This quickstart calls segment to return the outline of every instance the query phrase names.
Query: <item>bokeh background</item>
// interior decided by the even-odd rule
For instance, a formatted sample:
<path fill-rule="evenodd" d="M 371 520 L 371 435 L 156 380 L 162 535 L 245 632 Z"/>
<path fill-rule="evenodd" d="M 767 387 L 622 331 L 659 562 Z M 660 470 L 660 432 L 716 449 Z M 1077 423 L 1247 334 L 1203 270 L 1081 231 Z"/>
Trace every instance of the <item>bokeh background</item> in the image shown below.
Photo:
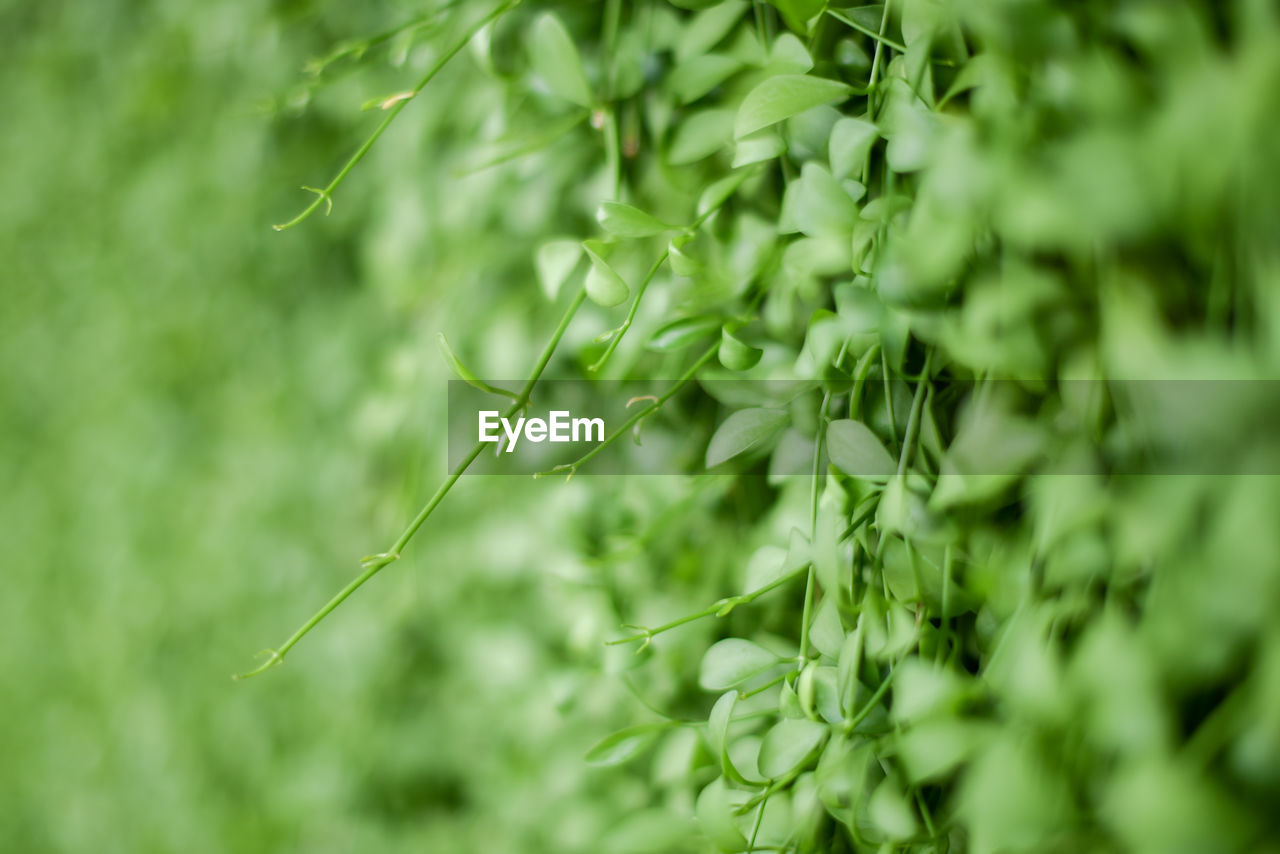
<path fill-rule="evenodd" d="M 412 4 L 105 2 L 83 4 L 5 3 L 0 12 L 0 259 L 0 552 L 5 556 L 0 621 L 0 848 L 9 851 L 537 851 L 595 846 L 614 818 L 650 797 L 639 787 L 599 787 L 601 773 L 581 762 L 585 749 L 639 708 L 603 671 L 609 666 L 600 639 L 618 623 L 613 601 L 584 560 L 605 536 L 577 486 L 515 479 L 464 482 L 406 557 L 348 604 L 266 678 L 233 684 L 259 649 L 276 644 L 357 571 L 360 556 L 386 548 L 444 472 L 445 371 L 433 336 L 449 330 L 457 349 L 489 376 L 523 376 L 561 309 L 543 299 L 530 273 L 531 235 L 544 235 L 556 199 L 547 186 L 577 174 L 572 156 L 524 173 L 518 185 L 498 171 L 462 176 L 474 143 L 504 96 L 463 55 L 389 133 L 341 191 L 333 213 L 281 234 L 269 229 L 308 201 L 297 186 L 325 181 L 381 115 L 359 111 L 369 96 L 406 88 L 429 57 L 387 48 L 314 84 L 303 67 L 354 35 L 376 33 L 420 13 Z M 636 490 L 678 491 L 658 481 Z"/>
<path fill-rule="evenodd" d="M 742 590 L 762 546 L 777 564 L 794 525 L 819 531 L 808 484 L 732 478 L 632 477 L 625 484 L 466 477 L 400 560 L 341 607 L 267 676 L 232 682 L 392 541 L 445 474 L 447 377 L 434 337 L 441 331 L 479 376 L 521 379 L 564 309 L 540 290 L 530 260 L 547 237 L 599 234 L 591 215 L 611 180 L 589 113 L 484 74 L 486 62 L 525 82 L 525 14 L 489 52 L 467 49 L 408 108 L 337 193 L 334 210 L 279 234 L 270 228 L 303 207 L 383 115 L 361 107 L 414 85 L 440 42 L 415 29 L 375 41 L 359 57 L 342 46 L 422 14 L 418 4 L 302 1 L 244 4 L 108 0 L 71 6 L 0 0 L 0 702 L 0 851 L 610 852 L 708 850 L 693 828 L 694 800 L 722 770 L 691 725 L 663 729 L 643 762 L 600 768 L 583 757 L 603 735 L 666 715 L 686 724 L 706 721 L 716 685 L 697 686 L 699 661 L 718 637 L 748 638 L 790 656 L 804 583 L 719 620 L 688 625 L 638 656 L 603 644 L 624 622 L 660 623 Z M 911 98 L 875 132 L 876 196 L 923 187 L 924 211 L 893 241 L 874 284 L 843 282 L 872 305 L 897 320 L 899 372 L 935 346 L 965 376 L 1024 369 L 1039 376 L 1274 378 L 1280 357 L 1275 138 L 1277 17 L 1268 3 L 1075 4 L 1044 2 L 955 4 L 994 63 L 945 124 Z M 896 494 L 899 522 L 954 521 L 965 602 L 949 618 L 964 698 L 924 696 L 977 740 L 925 742 L 948 768 L 910 782 L 961 827 L 948 837 L 981 850 L 1276 850 L 1280 778 L 1277 483 L 1275 478 L 1097 479 L 997 480 L 988 494 Z M 632 78 L 620 122 L 627 145 L 653 144 L 628 166 L 633 198 L 663 217 L 685 216 L 730 161 L 730 115 L 768 62 L 745 4 L 699 35 L 683 0 L 624 33 L 614 59 Z M 780 175 L 819 175 L 838 111 L 820 105 L 785 122 L 786 152 L 726 224 L 698 237 L 714 275 L 679 307 L 723 313 L 757 280 L 765 285 L 762 367 L 837 362 L 831 279 L 851 273 L 778 222 L 786 207 Z M 896 685 L 875 733 L 877 809 L 838 738 L 821 781 L 775 797 L 773 838 L 838 817 L 926 847 L 884 758 L 899 751 L 910 691 Z M 668 59 L 705 60 L 721 38 L 746 70 L 710 97 L 720 134 L 677 163 Z M 893 545 L 884 601 L 919 627 L 928 595 L 905 546 Z M 547 373 L 580 378 L 594 337 L 620 318 L 588 303 Z M 1208 402 L 1196 422 L 1228 457 L 1270 430 Z M 821 504 L 824 566 L 865 485 L 832 476 Z M 675 298 L 656 286 L 607 374 L 625 374 Z M 869 41 L 845 32 L 822 47 L 821 73 L 863 80 Z M 575 37 L 601 32 L 596 4 L 553 3 Z M 856 618 L 827 606 L 830 674 Z M 749 729 L 786 705 L 761 693 L 736 747 L 761 751 Z M 677 374 L 690 360 L 681 353 L 645 355 L 644 376 Z M 867 213 L 849 197 L 835 206 L 842 243 Z M 599 44 L 585 54 L 591 78 L 603 77 Z M 506 158 L 554 141 L 554 153 Z M 876 539 L 895 530 L 877 509 Z M 849 803 L 818 802 L 823 785 Z"/>

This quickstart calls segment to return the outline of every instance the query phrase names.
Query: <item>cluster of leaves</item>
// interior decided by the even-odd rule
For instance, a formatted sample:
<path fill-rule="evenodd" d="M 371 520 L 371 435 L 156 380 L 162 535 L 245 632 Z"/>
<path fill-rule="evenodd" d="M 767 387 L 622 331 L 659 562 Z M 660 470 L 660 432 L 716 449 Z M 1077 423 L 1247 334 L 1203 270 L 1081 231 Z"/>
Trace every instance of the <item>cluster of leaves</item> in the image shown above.
<path fill-rule="evenodd" d="M 1272 805 L 1280 791 L 1280 635 L 1266 617 L 1280 602 L 1279 489 L 1271 478 L 1135 475 L 1154 446 L 1190 444 L 1204 472 L 1249 466 L 1268 410 L 1223 382 L 1169 395 L 1159 381 L 1267 379 L 1279 368 L 1280 172 L 1268 148 L 1276 129 L 1280 20 L 1271 3 L 902 0 L 872 7 L 820 2 L 608 2 L 599 4 L 501 3 L 482 16 L 459 9 L 422 85 L 372 102 L 395 118 L 448 59 L 469 43 L 473 62 L 503 85 L 509 99 L 468 169 L 513 168 L 533 156 L 559 184 L 557 222 L 579 232 L 539 234 L 528 264 L 563 317 L 512 409 L 519 409 L 560 346 L 559 370 L 606 377 L 673 376 L 671 391 L 699 381 L 715 405 L 667 411 L 665 395 L 636 414 L 707 439 L 705 480 L 731 470 L 704 516 L 662 521 L 675 533 L 732 519 L 740 534 L 696 581 L 677 576 L 661 601 L 639 600 L 605 553 L 599 579 L 628 620 L 657 619 L 616 640 L 644 653 L 627 663 L 660 719 L 605 736 L 586 758 L 649 775 L 649 810 L 618 849 L 756 851 L 1255 850 L 1280 838 Z M 397 558 L 457 480 L 455 472 L 398 541 L 316 618 Z M 717 601 L 664 615 L 672 593 L 719 588 Z M 781 380 L 721 394 L 711 379 Z M 328 202 L 367 144 L 307 210 Z M 484 384 L 445 344 L 449 366 L 464 379 Z M 602 480 L 591 487 L 607 503 L 620 488 Z M 312 620 L 270 659 L 275 664 L 316 622 Z M 1117 392 L 1111 380 L 1158 381 Z"/>

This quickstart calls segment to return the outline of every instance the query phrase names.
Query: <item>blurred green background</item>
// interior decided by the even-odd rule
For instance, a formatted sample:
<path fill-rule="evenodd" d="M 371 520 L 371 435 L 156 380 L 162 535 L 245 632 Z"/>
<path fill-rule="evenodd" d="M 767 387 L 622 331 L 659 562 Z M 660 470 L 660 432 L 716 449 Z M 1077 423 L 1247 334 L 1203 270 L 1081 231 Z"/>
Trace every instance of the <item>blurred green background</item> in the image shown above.
<path fill-rule="evenodd" d="M 351 35 L 376 32 L 417 13 L 412 4 L 104 2 L 83 5 L 6 3 L 1 13 L 0 252 L 5 267 L 0 305 L 0 542 L 7 576 L 0 604 L 0 848 L 9 851 L 530 851 L 590 848 L 619 810 L 632 811 L 650 797 L 640 786 L 598 789 L 599 773 L 580 762 L 584 751 L 636 707 L 601 675 L 607 663 L 600 640 L 619 620 L 577 553 L 592 530 L 581 490 L 543 481 L 463 482 L 412 553 L 354 599 L 267 678 L 233 684 L 258 649 L 278 642 L 358 570 L 358 558 L 389 543 L 442 475 L 445 372 L 434 345 L 436 331 L 479 330 L 486 346 L 455 333 L 454 345 L 493 377 L 523 374 L 559 314 L 529 281 L 530 234 L 546 228 L 555 170 L 530 174 L 505 205 L 487 204 L 501 176 L 450 177 L 503 94 L 485 88 L 466 55 L 406 114 L 342 190 L 333 214 L 279 235 L 268 228 L 307 202 L 297 185 L 325 180 L 380 116 L 358 112 L 367 97 L 411 85 L 428 57 L 383 51 L 360 72 L 313 91 L 302 67 Z"/>
<path fill-rule="evenodd" d="M 0 542 L 7 574 L 0 610 L 0 851 L 564 851 L 703 850 L 690 825 L 697 791 L 721 771 L 691 725 L 664 730 L 646 764 L 598 769 L 583 756 L 603 735 L 667 712 L 684 722 L 705 721 L 713 694 L 696 686 L 700 659 L 716 637 L 758 637 L 784 648 L 797 631 L 802 583 L 718 621 L 691 624 L 645 653 L 601 645 L 626 621 L 655 625 L 739 590 L 757 547 L 786 545 L 792 525 L 810 525 L 809 485 L 714 478 L 628 478 L 626 489 L 518 478 L 465 478 L 398 563 L 351 599 L 266 677 L 233 684 L 258 649 L 278 643 L 358 571 L 360 556 L 387 548 L 445 473 L 446 378 L 434 337 L 442 330 L 479 376 L 522 378 L 564 308 L 545 299 L 530 268 L 536 245 L 550 237 L 598 234 L 590 213 L 610 193 L 600 140 L 580 112 L 482 74 L 485 57 L 466 51 L 417 99 L 336 194 L 334 211 L 281 234 L 270 229 L 311 201 L 298 185 L 324 183 L 382 116 L 360 106 L 414 85 L 441 40 L 391 38 L 357 62 L 338 57 L 318 79 L 304 69 L 348 40 L 421 15 L 414 3 L 279 2 L 263 6 L 110 0 L 73 7 L 0 1 L 0 473 Z M 953 118 L 918 186 L 967 214 L 917 217 L 877 272 L 876 293 L 961 368 L 1153 375 L 1273 376 L 1279 350 L 1275 249 L 1274 27 L 1240 25 L 1240 55 L 1200 50 L 1205 26 L 1185 8 L 1133 2 L 1125 24 L 1150 57 L 1121 42 L 1096 55 L 1049 3 L 967 5 L 986 50 L 1019 59 L 1057 45 L 1025 94 L 1002 90 L 995 74 Z M 1202 839 L 1274 844 L 1280 635 L 1269 618 L 1277 591 L 1276 482 L 1266 478 L 1091 483 L 1044 478 L 1009 502 L 957 512 L 971 539 L 958 571 L 976 594 L 964 678 L 983 682 L 973 713 L 993 738 L 963 774 L 957 813 L 979 849 L 1056 838 L 1067 851 L 1114 832 L 1113 850 L 1202 850 Z M 712 159 L 670 170 L 670 102 L 647 78 L 695 19 L 665 6 L 651 30 L 634 29 L 613 58 L 633 76 L 621 123 L 626 143 L 648 147 L 626 167 L 634 198 L 664 217 L 685 216 L 724 164 Z M 699 300 L 721 312 L 775 249 L 779 189 L 771 177 L 714 241 L 730 282 L 655 288 L 606 374 L 625 375 L 660 319 Z M 810 268 L 798 238 L 762 310 L 776 359 L 794 360 L 836 272 Z M 786 173 L 821 160 L 837 111 L 820 106 L 789 121 Z M 591 340 L 620 316 L 586 305 L 547 374 L 580 377 Z M 579 123 L 545 154 L 475 171 L 525 131 L 543 139 L 567 117 Z M 951 293 L 986 216 L 1001 239 L 995 265 Z M 522 76 L 522 18 L 486 58 Z M 600 30 L 596 5 L 555 5 L 575 37 Z M 1062 798 L 1051 776 L 1078 777 L 1079 813 L 1037 814 Z M 1030 590 L 1027 554 L 1044 547 L 1045 591 Z M 750 56 L 754 46 L 744 4 L 729 43 Z M 819 71 L 858 77 L 860 52 L 825 46 L 848 67 Z M 1080 4 L 1081 33 L 1095 23 L 1109 18 L 1108 4 Z M 646 374 L 688 364 L 681 353 L 647 356 Z M 1238 2 L 1240 20 L 1275 21 L 1264 2 Z M 847 520 L 841 488 L 831 488 L 822 513 Z M 1179 758 L 1208 756 L 1227 787 Z M 729 86 L 715 108 L 724 120 L 742 93 Z"/>

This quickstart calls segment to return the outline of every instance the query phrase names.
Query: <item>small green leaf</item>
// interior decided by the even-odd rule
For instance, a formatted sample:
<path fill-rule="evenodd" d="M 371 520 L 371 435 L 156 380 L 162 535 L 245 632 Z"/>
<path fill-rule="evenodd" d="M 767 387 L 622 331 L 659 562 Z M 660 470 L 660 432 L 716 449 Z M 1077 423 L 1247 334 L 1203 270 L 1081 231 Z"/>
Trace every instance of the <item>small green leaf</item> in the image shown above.
<path fill-rule="evenodd" d="M 831 422 L 827 428 L 826 438 L 828 454 L 832 463 L 845 473 L 855 477 L 877 480 L 885 479 L 896 472 L 896 462 L 875 434 L 863 423 L 848 419 Z"/>
<path fill-rule="evenodd" d="M 709 648 L 702 658 L 699 675 L 699 685 L 707 690 L 723 690 L 737 687 L 778 663 L 778 656 L 754 643 L 740 638 L 728 638 L 718 642 Z"/>
<path fill-rule="evenodd" d="M 748 94 L 739 109 L 735 126 L 735 137 L 739 138 L 791 117 L 818 105 L 842 101 L 854 93 L 853 87 L 838 81 L 801 75 L 779 75 L 766 79 Z"/>
<path fill-rule="evenodd" d="M 709 185 L 700 196 L 697 208 L 697 215 L 701 217 L 718 208 L 726 202 L 737 190 L 746 179 L 751 171 L 741 169 L 733 172 Z"/>
<path fill-rule="evenodd" d="M 776 133 L 762 133 L 742 139 L 737 142 L 732 166 L 736 169 L 743 166 L 772 159 L 783 153 L 786 149 L 786 145 Z"/>
<path fill-rule="evenodd" d="M 582 254 L 581 244 L 577 240 L 564 239 L 548 241 L 539 247 L 535 256 L 535 265 L 540 285 L 549 300 L 555 301 L 560 288 L 573 270 Z"/>
<path fill-rule="evenodd" d="M 923 721 L 912 726 L 895 739 L 897 755 L 909 781 L 914 784 L 936 780 L 947 775 L 972 754 L 980 741 L 980 734 L 971 723 L 949 717 Z"/>
<path fill-rule="evenodd" d="M 781 33 L 770 47 L 766 71 L 775 74 L 805 74 L 814 67 L 813 59 L 801 41 L 792 33 Z"/>
<path fill-rule="evenodd" d="M 749 781 L 735 766 L 729 753 L 728 733 L 732 718 L 732 714 L 738 699 L 738 690 L 729 690 L 717 700 L 708 716 L 708 743 L 725 776 L 733 781 L 744 784 Z"/>
<path fill-rule="evenodd" d="M 877 198 L 867 203 L 860 213 L 861 219 L 871 221 L 888 221 L 898 214 L 909 209 L 913 203 L 909 197 L 895 194 Z"/>
<path fill-rule="evenodd" d="M 763 354 L 763 350 L 746 344 L 730 332 L 726 325 L 722 330 L 721 344 L 718 354 L 720 362 L 728 369 L 738 371 L 748 370 L 756 365 L 760 360 Z"/>
<path fill-rule="evenodd" d="M 837 121 L 832 129 L 828 144 L 829 152 L 829 163 L 834 176 L 841 178 L 860 173 L 871 147 L 879 137 L 879 129 L 873 124 L 861 119 L 845 117 Z"/>
<path fill-rule="evenodd" d="M 851 180 L 840 181 L 818 163 L 808 162 L 803 166 L 800 179 L 791 182 L 785 192 L 778 230 L 784 233 L 799 231 L 810 237 L 837 236 L 847 240 L 858 218 L 857 200 L 865 194 L 864 186 Z"/>
<path fill-rule="evenodd" d="M 648 349 L 659 352 L 674 352 L 685 349 L 716 330 L 723 322 L 721 317 L 713 315 L 697 315 L 690 317 L 677 319 L 662 326 L 654 333 L 646 345 Z"/>
<path fill-rule="evenodd" d="M 768 778 L 777 779 L 799 768 L 817 749 L 825 740 L 830 730 L 826 725 L 805 718 L 780 720 L 765 735 L 760 749 L 759 765 L 761 773 Z"/>
<path fill-rule="evenodd" d="M 592 107 L 593 100 L 577 49 L 560 20 L 553 13 L 545 12 L 534 22 L 528 46 L 533 70 L 552 94 L 584 107 Z"/>
<path fill-rule="evenodd" d="M 685 248 L 693 238 L 686 235 L 677 235 L 670 240 L 668 247 L 668 261 L 672 271 L 676 276 L 691 277 L 698 275 L 704 269 L 701 263 L 691 252 L 686 252 Z"/>
<path fill-rule="evenodd" d="M 826 596 L 818 607 L 809 630 L 812 647 L 832 659 L 838 658 L 845 638 L 845 634 L 834 597 Z"/>
<path fill-rule="evenodd" d="M 744 798 L 734 798 L 738 793 L 732 792 L 727 788 L 723 777 L 718 777 L 705 787 L 696 799 L 695 812 L 700 830 L 716 847 L 725 852 L 738 852 L 747 849 L 747 840 L 735 822 L 735 812 Z"/>
<path fill-rule="evenodd" d="M 482 391 L 507 397 L 518 400 L 519 394 L 490 385 L 479 379 L 476 375 L 463 365 L 451 348 L 443 332 L 438 334 L 438 346 L 449 367 L 456 376 L 469 385 Z"/>
<path fill-rule="evenodd" d="M 797 32 L 805 33 L 807 22 L 822 11 L 825 4 L 822 0 L 770 0 L 771 5 L 777 8 L 781 14 L 788 27 Z"/>
<path fill-rule="evenodd" d="M 677 65 L 666 80 L 666 85 L 682 105 L 698 100 L 724 82 L 743 67 L 743 63 L 736 58 L 719 54 L 704 54 Z"/>
<path fill-rule="evenodd" d="M 590 259 L 592 265 L 587 275 L 585 285 L 588 296 L 599 305 L 606 307 L 615 306 L 626 300 L 630 291 L 624 279 L 585 241 L 582 246 Z"/>
<path fill-rule="evenodd" d="M 746 10 L 747 4 L 739 0 L 728 0 L 703 11 L 692 18 L 682 31 L 675 53 L 677 60 L 684 61 L 701 54 L 713 47 L 726 36 Z"/>
<path fill-rule="evenodd" d="M 712 436 L 706 454 L 706 467 L 711 468 L 747 452 L 761 447 L 780 432 L 789 420 L 788 411 L 780 409 L 750 408 L 734 412 L 720 426 Z"/>
<path fill-rule="evenodd" d="M 936 714 L 950 714 L 962 698 L 964 686 L 959 676 L 950 671 L 937 669 L 917 659 L 909 659 L 901 664 L 895 674 L 891 715 L 895 721 L 906 722 Z"/>
<path fill-rule="evenodd" d="M 676 227 L 662 222 L 651 215 L 633 206 L 621 203 L 606 201 L 601 204 L 597 211 L 596 218 L 600 225 L 609 233 L 624 238 L 637 238 L 650 236 L 671 230 Z"/>
<path fill-rule="evenodd" d="M 606 737 L 594 745 L 585 755 L 585 761 L 590 764 L 600 766 L 618 765 L 636 756 L 651 744 L 657 733 L 672 726 L 671 722 L 660 722 L 629 727 L 618 731 Z"/>
<path fill-rule="evenodd" d="M 908 802 L 898 781 L 893 777 L 886 777 L 872 794 L 868 802 L 868 812 L 873 824 L 892 839 L 906 839 L 918 833 L 918 824 L 914 810 Z"/>
<path fill-rule="evenodd" d="M 668 149 L 667 161 L 675 166 L 696 162 L 726 147 L 732 142 L 735 112 L 728 109 L 709 109 L 690 114 L 677 125 Z"/>
<path fill-rule="evenodd" d="M 724 693 L 713 706 L 708 717 L 708 743 L 713 753 L 718 757 L 726 756 L 726 740 L 733 709 L 737 702 L 738 692 L 734 690 L 729 690 Z"/>

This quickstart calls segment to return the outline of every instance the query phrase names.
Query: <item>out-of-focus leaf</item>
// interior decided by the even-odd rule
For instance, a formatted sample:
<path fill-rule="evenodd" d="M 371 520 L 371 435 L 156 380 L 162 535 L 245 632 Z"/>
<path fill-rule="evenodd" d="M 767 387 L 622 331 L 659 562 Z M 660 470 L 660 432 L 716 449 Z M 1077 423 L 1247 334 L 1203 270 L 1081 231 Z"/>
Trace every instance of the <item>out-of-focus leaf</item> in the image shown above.
<path fill-rule="evenodd" d="M 647 237 L 671 230 L 675 227 L 662 222 L 651 215 L 633 206 L 621 203 L 605 201 L 601 204 L 597 211 L 596 218 L 605 231 L 618 237 L 629 238 Z"/>
<path fill-rule="evenodd" d="M 629 727 L 614 733 L 597 742 L 585 755 L 585 759 L 589 764 L 604 766 L 621 764 L 638 755 L 650 745 L 659 732 L 669 728 L 672 724 L 665 722 Z"/>
<path fill-rule="evenodd" d="M 553 13 L 545 12 L 534 23 L 530 31 L 529 50 L 533 69 L 551 93 L 581 106 L 591 107 L 593 99 L 576 46 L 560 21 Z"/>
<path fill-rule="evenodd" d="M 861 478 L 885 480 L 896 471 L 897 464 L 877 436 L 863 423 L 847 419 L 830 422 L 827 428 L 826 439 L 828 452 L 831 462 L 847 474 Z"/>
<path fill-rule="evenodd" d="M 740 138 L 819 105 L 841 101 L 849 97 L 854 91 L 853 87 L 838 81 L 802 75 L 778 75 L 766 79 L 748 94 L 739 109 L 735 125 L 735 136 Z"/>
<path fill-rule="evenodd" d="M 827 726 L 805 718 L 781 720 L 765 734 L 760 751 L 760 771 L 766 778 L 777 779 L 796 769 L 817 750 L 830 732 Z"/>
<path fill-rule="evenodd" d="M 762 446 L 778 434 L 788 421 L 787 410 L 759 408 L 749 408 L 733 413 L 723 422 L 713 435 L 707 449 L 705 462 L 708 469 Z"/>
<path fill-rule="evenodd" d="M 700 665 L 699 684 L 706 690 L 722 690 L 736 687 L 778 663 L 778 656 L 756 644 L 741 638 L 728 638 L 718 642 L 707 650 Z"/>
<path fill-rule="evenodd" d="M 588 271 L 585 286 L 588 296 L 599 305 L 609 307 L 620 304 L 628 298 L 630 290 L 625 281 L 588 241 L 581 245 L 591 261 L 591 267 Z"/>

